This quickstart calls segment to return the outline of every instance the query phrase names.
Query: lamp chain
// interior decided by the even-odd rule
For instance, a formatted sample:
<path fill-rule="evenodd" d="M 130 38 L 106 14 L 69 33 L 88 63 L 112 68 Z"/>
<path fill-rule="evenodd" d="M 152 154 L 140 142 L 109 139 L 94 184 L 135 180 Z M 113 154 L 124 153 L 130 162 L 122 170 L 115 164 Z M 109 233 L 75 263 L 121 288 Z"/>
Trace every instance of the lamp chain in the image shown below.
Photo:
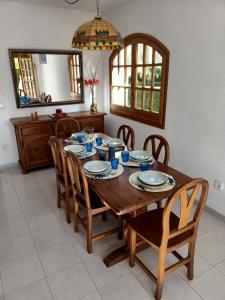
<path fill-rule="evenodd" d="M 97 10 L 97 16 L 100 17 L 100 13 L 99 4 L 99 0 L 96 0 Z"/>

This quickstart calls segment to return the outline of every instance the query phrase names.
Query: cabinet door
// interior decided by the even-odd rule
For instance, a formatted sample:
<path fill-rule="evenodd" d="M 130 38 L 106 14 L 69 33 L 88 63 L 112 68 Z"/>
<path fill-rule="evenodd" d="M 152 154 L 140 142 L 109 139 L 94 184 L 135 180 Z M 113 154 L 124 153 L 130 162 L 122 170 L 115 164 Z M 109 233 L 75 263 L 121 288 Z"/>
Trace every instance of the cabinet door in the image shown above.
<path fill-rule="evenodd" d="M 39 136 L 28 136 L 23 138 L 23 143 L 25 159 L 25 163 L 27 168 L 32 167 L 44 166 L 45 165 L 51 164 L 52 160 L 51 159 L 51 151 L 49 145 L 48 146 L 49 135 L 41 135 Z"/>

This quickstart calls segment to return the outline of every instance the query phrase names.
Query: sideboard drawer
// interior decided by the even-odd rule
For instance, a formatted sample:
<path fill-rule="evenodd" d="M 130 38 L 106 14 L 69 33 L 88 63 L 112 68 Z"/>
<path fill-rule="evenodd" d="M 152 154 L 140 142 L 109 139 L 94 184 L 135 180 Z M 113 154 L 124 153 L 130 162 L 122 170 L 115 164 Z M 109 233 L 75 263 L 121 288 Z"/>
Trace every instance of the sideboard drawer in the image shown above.
<path fill-rule="evenodd" d="M 23 127 L 22 130 L 22 134 L 23 136 L 34 135 L 38 135 L 45 134 L 52 135 L 53 133 L 53 126 L 45 124 L 43 125 L 38 125 L 30 127 Z"/>
<path fill-rule="evenodd" d="M 14 126 L 15 130 L 18 148 L 19 156 L 19 161 L 22 167 L 24 173 L 25 173 L 36 168 L 44 167 L 52 165 L 53 163 L 51 152 L 48 142 L 51 135 L 55 135 L 55 127 L 58 119 L 53 119 L 47 115 L 39 115 L 38 120 L 31 120 L 30 116 L 26 117 L 12 118 L 11 121 Z M 94 114 L 87 112 L 80 112 L 70 113 L 69 116 L 79 121 L 82 129 L 85 127 L 94 127 L 95 132 L 104 132 L 104 117 L 106 114 L 101 112 Z"/>
<path fill-rule="evenodd" d="M 94 119 L 88 118 L 80 120 L 81 128 L 82 130 L 85 127 L 93 127 L 95 128 L 95 132 L 104 132 L 104 118 L 98 117 L 100 118 L 92 118 Z"/>

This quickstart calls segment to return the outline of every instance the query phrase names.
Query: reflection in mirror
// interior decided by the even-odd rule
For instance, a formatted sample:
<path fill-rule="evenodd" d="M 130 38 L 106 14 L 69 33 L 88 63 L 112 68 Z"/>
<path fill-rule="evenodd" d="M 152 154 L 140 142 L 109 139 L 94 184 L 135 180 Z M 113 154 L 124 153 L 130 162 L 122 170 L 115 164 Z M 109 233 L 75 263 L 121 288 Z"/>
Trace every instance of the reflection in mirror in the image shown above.
<path fill-rule="evenodd" d="M 66 104 L 83 102 L 82 65 L 82 55 L 80 51 L 76 51 L 32 50 L 9 50 L 12 72 L 13 80 L 17 103 L 17 107 L 25 107 L 34 106 Z"/>

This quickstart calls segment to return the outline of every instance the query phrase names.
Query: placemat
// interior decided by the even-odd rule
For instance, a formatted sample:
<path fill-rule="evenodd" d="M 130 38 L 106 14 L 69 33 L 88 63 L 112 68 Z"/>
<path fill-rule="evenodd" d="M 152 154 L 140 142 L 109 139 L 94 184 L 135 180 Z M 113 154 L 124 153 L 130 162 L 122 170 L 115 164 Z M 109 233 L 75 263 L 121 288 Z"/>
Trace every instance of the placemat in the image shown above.
<path fill-rule="evenodd" d="M 94 179 L 100 180 L 104 180 L 111 179 L 118 177 L 123 174 L 124 170 L 123 166 L 119 165 L 118 164 L 118 169 L 114 170 L 112 170 L 110 174 L 101 178 L 97 177 L 96 176 L 89 173 L 87 173 L 85 172 L 87 177 Z"/>
<path fill-rule="evenodd" d="M 140 167 L 140 163 L 132 161 L 133 160 L 128 160 L 128 162 L 123 162 L 121 156 L 117 157 L 119 158 L 119 163 L 124 166 L 131 167 Z M 155 160 L 153 158 L 150 162 L 149 160 L 149 165 L 150 165 L 154 164 Z"/>
<path fill-rule="evenodd" d="M 167 191 L 173 188 L 176 184 L 174 178 L 174 184 L 167 184 L 161 187 L 156 188 L 155 186 L 154 188 L 148 187 L 142 187 L 138 181 L 137 177 L 140 172 L 140 171 L 134 173 L 129 176 L 129 183 L 134 187 L 137 189 L 148 192 L 162 192 Z M 167 176 L 171 178 L 173 178 L 173 177 L 167 174 L 164 174 Z"/>

